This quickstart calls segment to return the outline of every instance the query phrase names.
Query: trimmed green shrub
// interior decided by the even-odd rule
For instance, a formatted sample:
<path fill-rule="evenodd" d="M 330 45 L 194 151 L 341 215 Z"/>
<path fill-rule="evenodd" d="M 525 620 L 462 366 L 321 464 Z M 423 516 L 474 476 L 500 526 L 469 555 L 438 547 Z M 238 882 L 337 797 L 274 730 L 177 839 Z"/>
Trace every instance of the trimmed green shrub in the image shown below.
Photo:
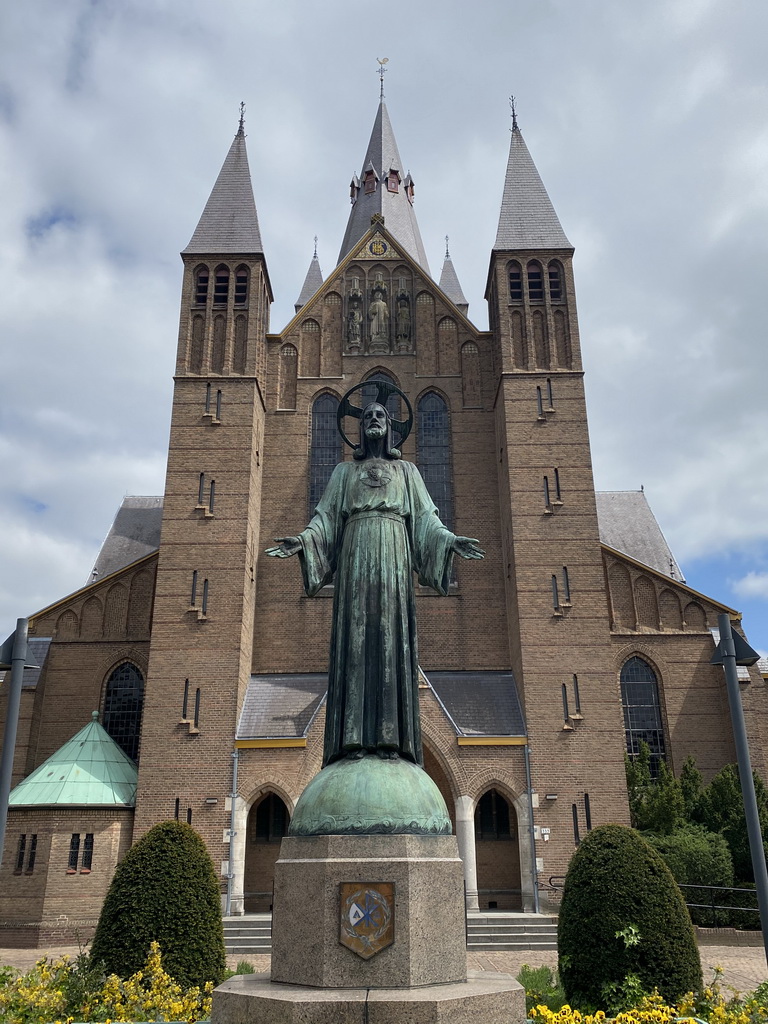
<path fill-rule="evenodd" d="M 155 826 L 132 847 L 118 866 L 105 901 L 92 944 L 91 959 L 103 965 L 106 971 L 126 979 L 144 966 L 152 940 L 160 944 L 164 967 L 173 978 L 183 986 L 203 986 L 208 980 L 218 984 L 226 970 L 219 888 L 212 862 L 202 839 L 192 827 L 175 821 L 168 821 Z"/>
<path fill-rule="evenodd" d="M 701 965 L 692 925 L 678 886 L 659 853 L 636 831 L 620 825 L 603 825 L 589 832 L 573 856 L 566 876 L 558 926 L 559 975 L 570 1003 L 584 1010 L 600 1007 L 610 995 L 637 984 L 650 992 L 655 986 L 666 1000 L 672 1003 L 683 994 L 702 986 Z"/>
<path fill-rule="evenodd" d="M 723 836 L 695 826 L 687 826 L 664 836 L 647 835 L 648 842 L 660 853 L 679 885 L 692 885 L 732 887 L 734 883 L 733 863 L 728 845 Z M 732 894 L 707 890 L 686 890 L 683 895 L 687 903 L 711 903 L 729 906 Z M 728 912 L 694 908 L 690 910 L 693 922 L 703 926 L 722 926 L 728 924 Z"/>

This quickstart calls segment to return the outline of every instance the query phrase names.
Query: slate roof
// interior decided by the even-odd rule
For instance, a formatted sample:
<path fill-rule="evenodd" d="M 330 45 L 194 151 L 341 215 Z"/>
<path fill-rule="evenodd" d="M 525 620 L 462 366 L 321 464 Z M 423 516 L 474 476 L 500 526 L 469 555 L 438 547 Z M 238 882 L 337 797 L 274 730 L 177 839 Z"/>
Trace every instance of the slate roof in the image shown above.
<path fill-rule="evenodd" d="M 439 287 L 465 315 L 468 310 L 468 303 L 461 287 L 453 264 L 450 256 L 446 255 L 443 266 L 439 282 Z"/>
<path fill-rule="evenodd" d="M 413 207 L 407 196 L 405 187 L 406 171 L 402 163 L 385 103 L 381 99 L 360 175 L 361 186 L 353 203 L 341 248 L 338 263 L 344 259 L 371 227 L 371 219 L 374 214 L 383 214 L 385 226 L 407 253 L 431 276 L 427 259 Z M 365 170 L 371 166 L 378 177 L 376 191 L 366 194 L 362 186 Z M 391 169 L 397 170 L 402 178 L 398 192 L 391 192 L 387 189 L 386 178 Z"/>
<path fill-rule="evenodd" d="M 243 128 L 241 126 L 233 141 L 192 238 L 183 252 L 187 254 L 230 253 L 246 254 L 263 253 L 263 249 L 252 187 Z"/>
<path fill-rule="evenodd" d="M 236 734 L 236 739 L 271 738 L 300 738 L 305 736 L 325 697 L 328 679 L 326 674 L 295 674 L 291 675 L 253 675 L 249 681 Z"/>
<path fill-rule="evenodd" d="M 519 129 L 516 125 L 512 130 L 509 155 L 496 240 L 493 249 L 502 251 L 518 249 L 573 249 L 565 234 L 549 197 Z"/>
<path fill-rule="evenodd" d="M 123 500 L 95 562 L 91 581 L 95 581 L 121 569 L 159 548 L 163 503 L 163 498 L 154 496 L 127 496 Z"/>
<path fill-rule="evenodd" d="M 425 677 L 461 736 L 526 736 L 526 727 L 513 673 L 491 672 L 425 672 Z"/>
<path fill-rule="evenodd" d="M 596 492 L 600 540 L 604 544 L 626 554 L 663 574 L 681 582 L 686 582 L 683 574 L 670 549 L 642 491 Z"/>
<path fill-rule="evenodd" d="M 298 298 L 295 304 L 295 311 L 298 312 L 318 290 L 321 286 L 323 282 L 323 276 L 316 253 L 310 263 L 304 283 Z"/>
<path fill-rule="evenodd" d="M 52 638 L 29 637 L 27 645 L 27 660 L 35 663 L 37 667 L 24 666 L 22 679 L 22 689 L 35 689 L 45 663 Z M 10 670 L 0 671 L 0 682 L 4 682 L 7 678 L 10 682 Z"/>
<path fill-rule="evenodd" d="M 10 806 L 134 806 L 138 773 L 136 765 L 121 749 L 98 722 L 98 712 L 93 712 L 92 720 L 12 790 L 9 800 Z"/>

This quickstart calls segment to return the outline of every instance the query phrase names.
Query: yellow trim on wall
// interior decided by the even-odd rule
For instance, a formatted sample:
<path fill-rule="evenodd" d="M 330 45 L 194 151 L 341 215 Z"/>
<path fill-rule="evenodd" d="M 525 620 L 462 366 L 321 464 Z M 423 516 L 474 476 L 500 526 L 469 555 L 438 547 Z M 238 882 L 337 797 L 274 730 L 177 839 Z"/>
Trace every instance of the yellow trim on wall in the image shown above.
<path fill-rule="evenodd" d="M 527 745 L 527 738 L 518 736 L 479 736 L 475 737 L 465 736 L 458 736 L 457 740 L 458 746 L 523 746 Z"/>
<path fill-rule="evenodd" d="M 307 747 L 307 741 L 305 737 L 297 738 L 289 738 L 268 738 L 235 740 L 235 747 L 239 749 L 254 748 L 265 749 L 274 748 Z"/>

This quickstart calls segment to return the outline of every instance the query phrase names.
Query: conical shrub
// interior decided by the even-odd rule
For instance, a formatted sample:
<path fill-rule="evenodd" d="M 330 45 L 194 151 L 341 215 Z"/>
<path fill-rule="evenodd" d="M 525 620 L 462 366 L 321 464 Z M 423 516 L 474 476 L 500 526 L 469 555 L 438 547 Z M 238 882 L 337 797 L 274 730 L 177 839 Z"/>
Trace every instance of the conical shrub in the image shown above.
<path fill-rule="evenodd" d="M 203 985 L 207 981 L 220 982 L 226 967 L 219 887 L 212 862 L 202 839 L 192 827 L 174 820 L 155 825 L 128 852 L 117 868 L 100 915 L 91 950 L 93 960 L 103 965 L 107 972 L 126 978 L 142 968 L 153 940 L 160 944 L 165 969 L 183 986 Z"/>
<path fill-rule="evenodd" d="M 668 1002 L 673 1002 L 687 991 L 701 989 L 702 979 L 700 959 L 690 918 L 679 888 L 659 853 L 635 830 L 619 825 L 604 825 L 588 833 L 571 860 L 565 882 L 558 927 L 559 974 L 570 1002 L 581 1009 L 604 1008 L 610 994 L 621 988 L 629 976 L 635 975 L 646 992 L 656 988 Z"/>

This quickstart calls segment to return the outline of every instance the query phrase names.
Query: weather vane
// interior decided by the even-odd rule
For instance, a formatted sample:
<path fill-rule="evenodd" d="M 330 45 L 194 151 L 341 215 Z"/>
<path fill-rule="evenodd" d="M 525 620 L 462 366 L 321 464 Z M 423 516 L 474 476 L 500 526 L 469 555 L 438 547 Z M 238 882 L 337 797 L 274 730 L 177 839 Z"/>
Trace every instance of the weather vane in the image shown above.
<path fill-rule="evenodd" d="M 511 111 L 512 119 L 512 126 L 511 131 L 519 130 L 518 127 L 515 102 L 515 98 L 512 94 L 509 98 L 509 102 Z"/>
<path fill-rule="evenodd" d="M 379 69 L 378 73 L 380 78 L 380 98 L 384 99 L 384 75 L 387 69 L 385 66 L 388 62 L 390 58 L 376 58 L 379 65 Z"/>
<path fill-rule="evenodd" d="M 244 101 L 241 101 L 240 106 L 240 111 L 239 126 L 238 133 L 243 135 L 244 131 L 244 121 L 245 105 Z"/>
<path fill-rule="evenodd" d="M 317 247 L 318 237 L 316 234 L 314 237 L 314 253 L 313 258 L 317 260 Z"/>

